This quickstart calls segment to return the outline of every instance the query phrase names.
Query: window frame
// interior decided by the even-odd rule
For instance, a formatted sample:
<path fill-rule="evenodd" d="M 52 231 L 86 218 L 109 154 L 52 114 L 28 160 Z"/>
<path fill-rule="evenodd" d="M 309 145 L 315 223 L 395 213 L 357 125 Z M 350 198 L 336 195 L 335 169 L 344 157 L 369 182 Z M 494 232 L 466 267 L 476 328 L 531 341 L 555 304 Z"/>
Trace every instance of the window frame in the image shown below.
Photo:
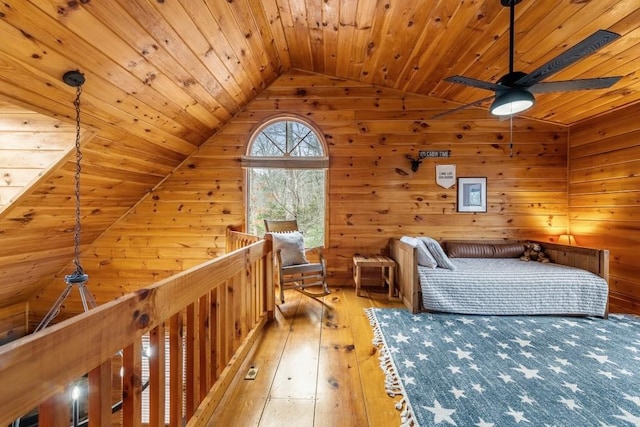
<path fill-rule="evenodd" d="M 314 169 L 328 169 L 329 165 L 328 148 L 323 134 L 315 124 L 309 121 L 293 115 L 277 115 L 279 116 L 269 118 L 259 125 L 251 134 L 247 142 L 244 153 L 241 158 L 241 163 L 243 168 L 259 167 L 266 168 Z M 294 156 L 251 156 L 250 152 L 254 142 L 258 135 L 271 125 L 284 121 L 294 121 L 310 128 L 315 133 L 323 152 L 323 156 L 306 157 Z"/>

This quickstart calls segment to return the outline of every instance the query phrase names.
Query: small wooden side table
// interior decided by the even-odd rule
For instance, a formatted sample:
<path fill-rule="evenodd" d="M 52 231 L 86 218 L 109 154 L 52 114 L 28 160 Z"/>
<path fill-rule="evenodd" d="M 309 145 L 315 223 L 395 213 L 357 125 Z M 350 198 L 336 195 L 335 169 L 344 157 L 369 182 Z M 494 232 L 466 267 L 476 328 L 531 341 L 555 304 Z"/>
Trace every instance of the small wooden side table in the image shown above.
<path fill-rule="evenodd" d="M 381 273 L 382 283 L 388 285 L 388 298 L 393 300 L 395 292 L 394 286 L 395 268 L 396 264 L 394 260 L 388 257 L 380 255 L 366 256 L 357 255 L 353 257 L 353 270 L 356 294 L 357 296 L 361 296 L 360 291 L 362 279 L 362 267 L 368 268 L 371 267 L 376 268 L 381 268 Z"/>

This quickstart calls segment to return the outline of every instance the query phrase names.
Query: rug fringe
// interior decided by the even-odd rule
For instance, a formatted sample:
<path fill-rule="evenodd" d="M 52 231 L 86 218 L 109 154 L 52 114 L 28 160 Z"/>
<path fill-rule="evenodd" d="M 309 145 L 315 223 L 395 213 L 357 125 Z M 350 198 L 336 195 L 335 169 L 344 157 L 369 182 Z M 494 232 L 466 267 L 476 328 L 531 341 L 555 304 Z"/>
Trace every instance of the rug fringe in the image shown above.
<path fill-rule="evenodd" d="M 401 427 L 419 427 L 415 415 L 407 398 L 406 393 L 398 375 L 397 370 L 393 362 L 392 356 L 378 323 L 378 320 L 373 308 L 365 308 L 364 310 L 373 330 L 373 338 L 372 343 L 376 346 L 380 348 L 380 366 L 385 375 L 385 391 L 390 397 L 401 396 L 403 397 L 398 401 L 395 406 L 400 413 L 401 421 Z"/>

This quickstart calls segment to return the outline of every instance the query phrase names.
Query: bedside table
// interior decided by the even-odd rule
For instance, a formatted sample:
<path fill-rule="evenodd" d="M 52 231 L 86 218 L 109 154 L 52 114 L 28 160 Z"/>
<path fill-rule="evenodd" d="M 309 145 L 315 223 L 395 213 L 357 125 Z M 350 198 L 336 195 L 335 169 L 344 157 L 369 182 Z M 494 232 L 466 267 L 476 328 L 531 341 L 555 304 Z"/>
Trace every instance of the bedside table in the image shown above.
<path fill-rule="evenodd" d="M 360 291 L 362 279 L 362 268 L 380 268 L 383 287 L 386 283 L 388 286 L 388 298 L 392 300 L 395 296 L 395 287 L 394 285 L 395 269 L 396 264 L 394 260 L 388 257 L 380 255 L 365 256 L 355 255 L 353 258 L 353 271 L 356 293 L 357 296 L 361 296 Z"/>

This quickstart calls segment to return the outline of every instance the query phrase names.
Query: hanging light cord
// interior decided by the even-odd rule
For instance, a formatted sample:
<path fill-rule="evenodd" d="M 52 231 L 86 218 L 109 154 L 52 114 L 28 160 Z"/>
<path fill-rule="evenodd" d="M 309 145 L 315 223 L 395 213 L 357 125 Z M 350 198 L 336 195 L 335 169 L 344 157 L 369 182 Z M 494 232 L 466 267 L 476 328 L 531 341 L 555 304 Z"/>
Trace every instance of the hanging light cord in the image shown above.
<path fill-rule="evenodd" d="M 74 101 L 74 105 L 76 114 L 76 137 L 75 141 L 76 155 L 75 190 L 75 220 L 76 218 L 74 235 L 75 249 L 75 259 L 74 257 L 75 271 L 71 276 L 78 278 L 84 276 L 84 271 L 80 263 L 79 257 L 80 249 L 80 234 L 81 230 L 80 213 L 80 179 L 82 154 L 80 148 L 80 97 L 82 90 L 82 86 L 77 86 L 76 91 L 76 97 Z"/>

